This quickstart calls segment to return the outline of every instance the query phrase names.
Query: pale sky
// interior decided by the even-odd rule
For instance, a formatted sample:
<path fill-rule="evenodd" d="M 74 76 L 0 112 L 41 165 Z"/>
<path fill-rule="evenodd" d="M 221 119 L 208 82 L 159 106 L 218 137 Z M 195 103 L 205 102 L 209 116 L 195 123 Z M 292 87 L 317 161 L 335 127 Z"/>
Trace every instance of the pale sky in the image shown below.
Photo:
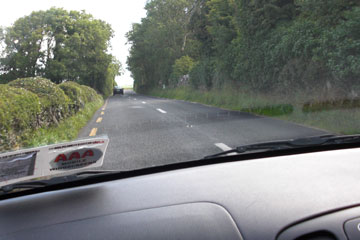
<path fill-rule="evenodd" d="M 88 13 L 92 14 L 95 18 L 103 20 L 110 24 L 115 32 L 115 36 L 111 42 L 113 48 L 111 52 L 121 61 L 125 70 L 125 74 L 116 79 L 119 85 L 131 85 L 133 81 L 130 76 L 130 74 L 126 68 L 126 60 L 128 53 L 129 45 L 125 45 L 126 41 L 125 35 L 131 28 L 131 24 L 140 22 L 142 18 L 146 16 L 146 12 L 144 8 L 146 0 L 82 0 L 18 0 L 14 1 L 5 1 L 1 3 L 0 14 L 0 26 L 6 27 L 11 25 L 19 18 L 29 14 L 33 11 L 46 10 L 52 7 L 61 7 L 67 10 L 84 10 Z"/>

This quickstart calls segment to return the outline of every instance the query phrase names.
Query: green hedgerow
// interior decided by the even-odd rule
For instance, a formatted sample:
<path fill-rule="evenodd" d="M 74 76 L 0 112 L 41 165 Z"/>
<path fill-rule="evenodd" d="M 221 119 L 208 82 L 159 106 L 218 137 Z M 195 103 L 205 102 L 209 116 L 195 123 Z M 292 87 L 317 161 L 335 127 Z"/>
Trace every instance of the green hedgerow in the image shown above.
<path fill-rule="evenodd" d="M 0 84 L 0 150 L 2 145 L 4 149 L 8 149 L 12 146 L 16 145 L 16 142 L 18 142 L 20 136 L 24 134 L 28 130 L 37 128 L 39 124 L 38 120 L 38 116 L 41 111 L 41 106 L 39 98 L 37 95 L 25 89 L 21 88 L 15 88 L 8 85 Z"/>
<path fill-rule="evenodd" d="M 71 100 L 69 98 L 59 86 L 53 83 L 49 80 L 44 78 L 27 78 L 17 79 L 8 83 L 12 87 L 22 88 L 32 92 L 38 96 L 40 100 L 42 112 L 40 118 L 42 125 L 46 125 L 57 124 L 59 120 L 60 120 L 70 115 L 69 104 L 71 104 Z"/>

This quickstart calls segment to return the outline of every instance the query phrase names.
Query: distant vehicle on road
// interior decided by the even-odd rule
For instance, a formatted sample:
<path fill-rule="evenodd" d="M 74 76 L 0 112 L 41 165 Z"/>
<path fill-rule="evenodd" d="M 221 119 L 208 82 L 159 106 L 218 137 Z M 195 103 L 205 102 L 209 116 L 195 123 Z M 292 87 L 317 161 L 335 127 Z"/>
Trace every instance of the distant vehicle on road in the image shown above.
<path fill-rule="evenodd" d="M 116 94 L 122 94 L 123 96 L 124 92 L 124 89 L 118 86 L 115 86 L 113 92 L 114 96 Z"/>

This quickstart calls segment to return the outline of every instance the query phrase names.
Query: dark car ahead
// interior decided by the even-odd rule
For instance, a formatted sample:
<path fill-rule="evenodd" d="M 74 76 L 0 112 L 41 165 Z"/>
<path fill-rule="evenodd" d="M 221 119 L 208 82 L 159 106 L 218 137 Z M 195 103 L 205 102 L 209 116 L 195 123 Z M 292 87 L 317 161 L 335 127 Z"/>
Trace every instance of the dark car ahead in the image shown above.
<path fill-rule="evenodd" d="M 122 94 L 123 96 L 124 92 L 124 89 L 118 86 L 115 86 L 113 92 L 114 96 L 116 94 Z"/>

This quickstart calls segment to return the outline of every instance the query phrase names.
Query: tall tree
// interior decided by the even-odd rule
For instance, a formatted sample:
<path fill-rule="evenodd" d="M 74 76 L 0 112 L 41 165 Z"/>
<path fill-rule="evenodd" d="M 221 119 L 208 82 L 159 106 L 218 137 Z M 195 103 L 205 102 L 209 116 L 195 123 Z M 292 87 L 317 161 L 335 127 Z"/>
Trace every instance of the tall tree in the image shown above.
<path fill-rule="evenodd" d="M 193 13 L 193 7 L 197 0 L 152 0 L 147 3 L 145 8 L 147 11 L 147 17 L 142 20 L 141 24 L 134 24 L 132 30 L 127 34 L 128 42 L 132 44 L 128 60 L 128 64 L 135 80 L 135 85 L 146 87 L 169 85 L 169 80 L 175 60 L 186 54 L 188 49 L 193 48 L 188 38 L 189 34 L 188 24 Z"/>
<path fill-rule="evenodd" d="M 3 74 L 2 78 L 8 80 L 23 77 L 27 77 L 42 76 L 50 79 L 56 83 L 60 83 L 64 81 L 73 81 L 90 86 L 105 94 L 107 87 L 106 79 L 109 66 L 112 62 L 113 56 L 107 53 L 110 47 L 110 40 L 113 36 L 113 31 L 108 23 L 94 18 L 85 12 L 69 11 L 59 8 L 52 8 L 46 11 L 42 11 L 34 12 L 29 15 L 19 19 L 13 25 L 5 30 L 5 56 L 1 61 Z"/>
<path fill-rule="evenodd" d="M 128 33 L 128 41 L 132 44 L 128 61 L 129 68 L 135 80 L 136 87 L 144 90 L 165 85 L 174 87 L 178 85 L 179 75 L 190 73 L 190 83 L 192 87 L 204 89 L 217 88 L 228 85 L 244 86 L 255 91 L 298 89 L 320 88 L 330 81 L 344 92 L 351 86 L 358 85 L 360 64 L 359 23 L 360 1 L 356 0 L 182 0 L 149 0 L 146 6 L 147 16 Z"/>

